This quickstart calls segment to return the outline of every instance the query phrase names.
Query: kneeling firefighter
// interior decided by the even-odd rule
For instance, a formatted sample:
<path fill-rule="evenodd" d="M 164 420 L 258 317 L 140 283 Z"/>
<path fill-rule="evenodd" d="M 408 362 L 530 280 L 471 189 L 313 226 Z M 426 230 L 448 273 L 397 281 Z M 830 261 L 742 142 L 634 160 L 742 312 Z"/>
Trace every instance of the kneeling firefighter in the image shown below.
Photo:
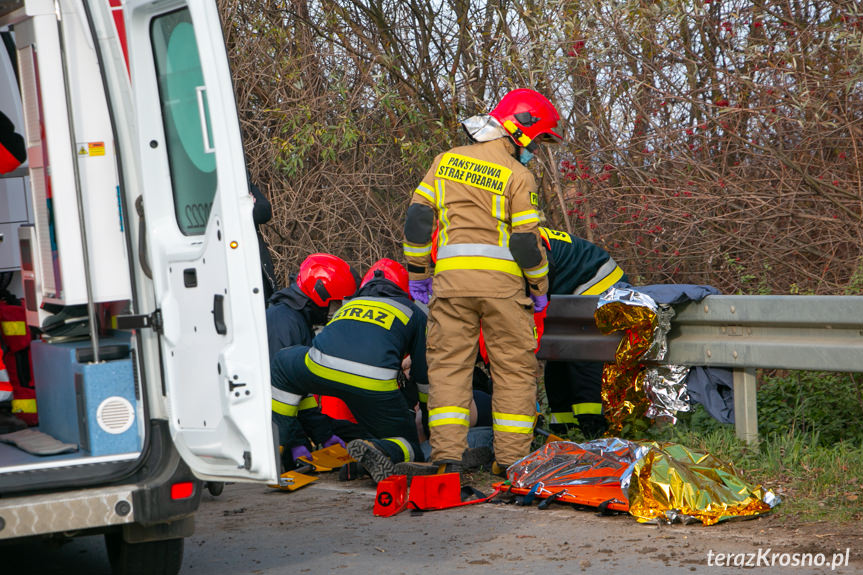
<path fill-rule="evenodd" d="M 270 298 L 266 314 L 269 350 L 271 361 L 281 349 L 296 346 L 310 346 L 313 340 L 315 326 L 326 324 L 330 305 L 334 306 L 355 293 L 358 282 L 358 277 L 348 263 L 332 254 L 316 253 L 308 256 L 301 264 L 295 281 L 288 287 L 278 291 Z M 292 469 L 297 458 L 310 455 L 306 435 L 317 445 L 327 447 L 338 443 L 344 446 L 342 439 L 334 433 L 332 422 L 322 413 L 314 396 L 305 397 L 296 405 L 281 401 L 278 389 L 272 388 L 272 416 L 280 431 L 279 443 L 283 451 L 282 461 L 284 469 Z M 288 446 L 287 425 L 284 420 L 289 417 L 298 418 L 304 434 L 301 442 L 296 436 Z"/>
<path fill-rule="evenodd" d="M 393 474 L 395 464 L 422 459 L 415 422 L 415 413 L 408 408 L 417 401 L 416 384 L 427 384 L 425 352 L 426 315 L 408 296 L 408 274 L 404 267 L 392 260 L 384 259 L 375 263 L 366 275 L 355 297 L 347 300 L 309 346 L 297 346 L 279 351 L 272 360 L 271 369 L 274 398 L 286 405 L 298 407 L 305 395 L 318 394 L 336 397 L 344 401 L 356 419 L 359 426 L 367 432 L 367 439 L 355 439 L 347 444 L 348 451 L 371 475 L 376 482 Z M 303 436 L 296 416 L 279 419 L 280 435 L 283 431 L 291 447 L 302 444 Z M 405 356 L 411 357 L 411 378 L 404 393 L 400 388 L 397 380 Z M 411 397 L 410 405 L 406 393 Z"/>

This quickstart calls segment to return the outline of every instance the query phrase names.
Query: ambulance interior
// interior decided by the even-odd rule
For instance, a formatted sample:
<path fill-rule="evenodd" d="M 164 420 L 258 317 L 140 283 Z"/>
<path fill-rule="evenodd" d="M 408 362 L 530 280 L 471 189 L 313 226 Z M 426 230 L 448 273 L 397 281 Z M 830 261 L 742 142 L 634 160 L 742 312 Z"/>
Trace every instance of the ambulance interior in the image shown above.
<path fill-rule="evenodd" d="M 0 175 L 0 287 L 6 286 L 7 300 L 23 299 L 18 316 L 3 322 L 4 344 L 10 336 L 30 335 L 28 373 L 26 354 L 4 353 L 7 365 L 13 362 L 13 411 L 31 424 L 22 432 L 0 436 L 0 491 L 19 489 L 21 484 L 41 485 L 80 478 L 110 477 L 127 472 L 141 455 L 146 437 L 144 397 L 137 362 L 135 331 L 111 330 L 111 317 L 129 311 L 133 300 L 126 207 L 121 201 L 121 187 L 115 155 L 111 119 L 94 46 L 81 14 L 27 16 L 15 2 L 0 4 L 0 107 L 26 141 L 27 161 L 13 171 Z"/>

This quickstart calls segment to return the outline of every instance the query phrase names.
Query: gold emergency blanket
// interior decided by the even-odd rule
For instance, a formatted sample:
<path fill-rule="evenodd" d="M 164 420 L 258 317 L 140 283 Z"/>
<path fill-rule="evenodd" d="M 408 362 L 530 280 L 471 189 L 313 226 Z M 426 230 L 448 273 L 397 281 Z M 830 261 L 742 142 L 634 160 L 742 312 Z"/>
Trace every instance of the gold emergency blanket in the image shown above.
<path fill-rule="evenodd" d="M 658 324 L 658 309 L 650 298 L 629 290 L 617 290 L 613 288 L 603 295 L 594 314 L 596 325 L 602 333 L 607 334 L 623 330 L 623 335 L 615 354 L 615 363 L 607 363 L 604 368 L 602 382 L 603 413 L 609 425 L 606 436 L 632 436 L 639 426 L 639 421 L 643 421 L 650 404 L 643 387 L 643 367 L 639 361 L 651 347 L 654 332 Z"/>
<path fill-rule="evenodd" d="M 712 525 L 720 521 L 732 518 L 757 515 L 768 511 L 781 502 L 771 490 L 749 485 L 737 473 L 731 464 L 724 462 L 709 454 L 693 451 L 677 444 L 640 443 L 649 450 L 635 464 L 628 487 L 629 512 L 641 522 L 689 522 L 700 521 L 705 525 Z"/>
<path fill-rule="evenodd" d="M 645 366 L 644 361 L 662 361 L 667 353 L 667 336 L 674 311 L 669 305 L 659 305 L 649 296 L 630 289 L 611 288 L 602 294 L 594 315 L 596 326 L 604 335 L 622 330 L 623 334 L 615 354 L 615 362 L 605 364 L 602 379 L 603 412 L 609 424 L 607 436 L 638 437 L 649 425 L 648 419 L 660 419 L 676 423 L 676 412 L 690 410 L 685 381 L 690 368 L 683 366 Z"/>

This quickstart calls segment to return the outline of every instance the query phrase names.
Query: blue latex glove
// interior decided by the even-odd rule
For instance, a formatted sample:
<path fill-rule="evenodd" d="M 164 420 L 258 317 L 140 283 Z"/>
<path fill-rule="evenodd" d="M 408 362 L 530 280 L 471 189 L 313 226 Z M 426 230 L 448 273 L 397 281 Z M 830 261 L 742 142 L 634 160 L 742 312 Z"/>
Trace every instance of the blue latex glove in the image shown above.
<path fill-rule="evenodd" d="M 534 312 L 538 313 L 545 309 L 548 305 L 548 299 L 547 295 L 543 295 L 535 296 L 531 294 L 530 297 L 533 302 L 534 306 Z"/>
<path fill-rule="evenodd" d="M 432 277 L 422 280 L 413 280 L 409 281 L 409 289 L 411 297 L 415 300 L 423 303 L 428 304 L 430 296 L 432 295 Z"/>
<path fill-rule="evenodd" d="M 304 456 L 309 459 L 311 459 L 311 453 L 305 445 L 296 446 L 291 448 L 291 453 L 293 461 L 297 461 L 300 457 Z"/>
<path fill-rule="evenodd" d="M 323 445 L 324 448 L 337 444 L 341 445 L 344 449 L 346 446 L 345 442 L 341 438 L 336 435 L 332 435 Z"/>

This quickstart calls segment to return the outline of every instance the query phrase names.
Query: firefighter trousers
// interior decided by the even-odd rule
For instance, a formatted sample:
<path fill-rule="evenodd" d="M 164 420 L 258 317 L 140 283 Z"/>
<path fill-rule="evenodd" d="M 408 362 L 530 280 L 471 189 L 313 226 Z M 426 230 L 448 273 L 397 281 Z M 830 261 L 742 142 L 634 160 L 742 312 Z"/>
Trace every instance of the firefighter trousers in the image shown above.
<path fill-rule="evenodd" d="M 409 409 L 406 399 L 393 379 L 393 389 L 386 391 L 365 389 L 345 382 L 351 380 L 350 374 L 330 372 L 342 382 L 313 373 L 309 366 L 315 364 L 308 357 L 309 346 L 295 346 L 278 351 L 271 363 L 271 376 L 274 411 L 274 419 L 279 429 L 280 443 L 291 447 L 305 443 L 302 429 L 291 407 L 298 406 L 305 396 L 316 394 L 337 397 L 344 401 L 357 421 L 357 429 L 364 430 L 363 438 L 369 440 L 395 463 L 423 460 L 419 444 L 414 412 Z"/>
<path fill-rule="evenodd" d="M 550 424 L 555 425 L 566 425 L 578 423 L 582 416 L 602 416 L 602 375 L 604 366 L 603 362 L 571 362 L 547 361 L 544 370 L 544 383 L 550 414 Z"/>
<path fill-rule="evenodd" d="M 504 298 L 459 297 L 433 298 L 430 307 L 427 341 L 427 356 L 429 380 L 429 421 L 432 461 L 460 461 L 467 442 L 473 371 L 478 348 L 479 332 L 481 325 L 488 353 L 493 384 L 492 397 L 492 414 L 495 458 L 500 465 L 508 466 L 529 454 L 536 414 L 536 386 L 537 364 L 534 352 L 536 346 L 531 300 L 524 295 Z"/>

